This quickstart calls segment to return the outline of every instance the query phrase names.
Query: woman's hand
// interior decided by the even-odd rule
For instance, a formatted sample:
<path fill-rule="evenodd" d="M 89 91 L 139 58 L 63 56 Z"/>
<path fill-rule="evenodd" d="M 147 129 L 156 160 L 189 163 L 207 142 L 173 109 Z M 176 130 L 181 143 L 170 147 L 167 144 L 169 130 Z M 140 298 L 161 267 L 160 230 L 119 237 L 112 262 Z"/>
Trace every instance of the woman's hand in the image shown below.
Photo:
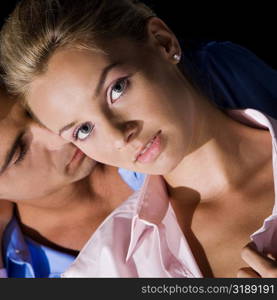
<path fill-rule="evenodd" d="M 277 278 L 277 261 L 271 256 L 270 255 L 266 256 L 258 252 L 257 251 L 255 246 L 253 242 L 251 242 L 242 249 L 241 256 L 243 259 L 250 267 L 246 268 L 242 268 L 238 270 L 237 277 L 240 278 Z"/>

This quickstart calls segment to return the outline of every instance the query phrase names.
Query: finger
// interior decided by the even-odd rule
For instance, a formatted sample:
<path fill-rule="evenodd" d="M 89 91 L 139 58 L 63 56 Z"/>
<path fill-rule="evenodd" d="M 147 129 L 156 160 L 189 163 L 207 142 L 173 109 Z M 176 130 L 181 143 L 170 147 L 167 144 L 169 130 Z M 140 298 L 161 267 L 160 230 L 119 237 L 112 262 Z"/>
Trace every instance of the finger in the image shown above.
<path fill-rule="evenodd" d="M 261 276 L 251 268 L 247 267 L 239 269 L 238 273 L 237 274 L 237 278 L 261 278 Z"/>
<path fill-rule="evenodd" d="M 277 268 L 275 261 L 259 253 L 255 250 L 253 248 L 251 245 L 247 245 L 242 249 L 241 254 L 242 259 L 252 268 L 259 274 L 263 277 L 268 277 L 269 273 L 271 274 L 273 270 Z"/>
<path fill-rule="evenodd" d="M 275 261 L 276 261 L 276 258 L 270 253 L 268 253 L 267 256 L 269 258 Z"/>

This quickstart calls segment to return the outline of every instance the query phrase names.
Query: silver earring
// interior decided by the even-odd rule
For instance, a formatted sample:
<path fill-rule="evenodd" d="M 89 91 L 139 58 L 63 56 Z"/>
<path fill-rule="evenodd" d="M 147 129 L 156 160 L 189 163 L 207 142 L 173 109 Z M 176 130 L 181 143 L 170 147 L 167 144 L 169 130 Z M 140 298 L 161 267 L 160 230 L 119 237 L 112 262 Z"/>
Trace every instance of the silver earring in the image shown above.
<path fill-rule="evenodd" d="M 173 57 L 174 60 L 178 62 L 180 61 L 181 57 L 182 56 L 178 54 L 174 54 Z"/>

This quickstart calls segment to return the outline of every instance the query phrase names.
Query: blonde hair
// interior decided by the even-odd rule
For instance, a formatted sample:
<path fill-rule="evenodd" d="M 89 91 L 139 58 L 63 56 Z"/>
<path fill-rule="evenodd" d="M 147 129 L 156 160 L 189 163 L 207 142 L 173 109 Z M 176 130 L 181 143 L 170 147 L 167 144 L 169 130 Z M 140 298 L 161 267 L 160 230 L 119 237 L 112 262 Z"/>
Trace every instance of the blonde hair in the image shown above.
<path fill-rule="evenodd" d="M 27 92 L 28 86 L 35 77 L 43 73 L 46 69 L 49 59 L 57 49 L 64 47 L 81 47 L 94 50 L 101 50 L 99 46 L 99 42 L 122 37 L 132 38 L 136 41 L 143 41 L 146 37 L 146 25 L 149 18 L 156 15 L 150 8 L 138 1 L 129 0 L 23 0 L 17 6 L 4 25 L 2 30 L 0 44 L 1 57 L 3 68 L 5 72 L 5 79 L 10 92 L 23 95 Z"/>

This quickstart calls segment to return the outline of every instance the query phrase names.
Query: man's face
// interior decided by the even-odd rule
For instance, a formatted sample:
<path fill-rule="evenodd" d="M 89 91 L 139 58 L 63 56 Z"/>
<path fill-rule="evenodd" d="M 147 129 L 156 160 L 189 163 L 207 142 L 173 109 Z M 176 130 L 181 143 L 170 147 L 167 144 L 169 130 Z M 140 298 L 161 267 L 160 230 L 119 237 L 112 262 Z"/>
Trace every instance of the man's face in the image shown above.
<path fill-rule="evenodd" d="M 83 178 L 89 174 L 96 163 L 87 157 L 73 145 L 63 140 L 58 136 L 54 134 L 32 121 L 22 106 L 10 98 L 2 91 L 0 91 L 0 199 L 4 199 L 11 200 L 15 202 L 26 201 L 31 201 L 36 198 L 44 197 L 63 188 L 67 185 Z"/>

